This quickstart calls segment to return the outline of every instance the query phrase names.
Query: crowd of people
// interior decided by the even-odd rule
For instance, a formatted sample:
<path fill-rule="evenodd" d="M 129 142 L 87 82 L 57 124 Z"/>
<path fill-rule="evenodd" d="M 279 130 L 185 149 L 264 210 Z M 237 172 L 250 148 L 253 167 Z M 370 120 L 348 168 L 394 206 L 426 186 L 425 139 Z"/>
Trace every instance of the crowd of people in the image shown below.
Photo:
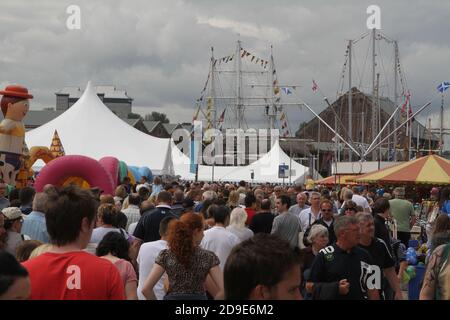
<path fill-rule="evenodd" d="M 144 177 L 136 186 L 126 179 L 117 187 L 113 195 L 105 194 L 98 188 L 82 189 L 74 185 L 59 187 L 47 185 L 40 193 L 29 187 L 8 192 L 5 183 L 0 183 L 0 299 L 119 299 L 138 300 L 279 299 L 370 299 L 401 300 L 406 298 L 404 278 L 408 265 L 406 251 L 412 238 L 411 228 L 424 218 L 423 232 L 418 235 L 427 246 L 426 270 L 420 295 L 420 299 L 450 299 L 450 188 L 431 188 L 430 197 L 417 209 L 403 186 L 390 190 L 357 186 L 334 189 L 322 186 L 286 186 L 266 184 L 251 185 L 243 181 L 238 183 L 166 182 L 156 176 L 151 183 Z"/>

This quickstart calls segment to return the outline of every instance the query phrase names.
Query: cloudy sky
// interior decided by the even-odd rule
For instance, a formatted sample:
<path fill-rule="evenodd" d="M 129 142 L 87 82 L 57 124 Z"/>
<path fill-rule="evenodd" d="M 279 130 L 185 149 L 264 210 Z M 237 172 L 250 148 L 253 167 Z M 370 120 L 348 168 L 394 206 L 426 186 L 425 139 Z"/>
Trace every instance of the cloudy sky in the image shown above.
<path fill-rule="evenodd" d="M 312 77 L 316 80 L 324 94 L 334 101 L 339 88 L 347 40 L 357 39 L 366 32 L 367 7 L 373 3 L 381 7 L 381 31 L 390 38 L 398 40 L 402 67 L 412 98 L 413 110 L 436 96 L 436 87 L 439 82 L 450 79 L 450 1 L 409 1 L 353 0 L 331 1 L 277 0 L 232 0 L 220 1 L 194 0 L 110 0 L 106 1 L 50 0 L 31 1 L 19 0 L 2 0 L 0 4 L 0 53 L 1 87 L 13 82 L 27 86 L 35 96 L 32 105 L 33 110 L 55 106 L 55 92 L 65 86 L 74 85 L 84 87 L 89 79 L 96 84 L 111 84 L 126 90 L 133 99 L 134 111 L 143 114 L 153 111 L 165 112 L 173 122 L 190 122 L 195 108 L 195 100 L 199 97 L 208 73 L 211 45 L 217 58 L 234 53 L 238 37 L 242 42 L 242 47 L 260 57 L 268 60 L 272 44 L 279 83 L 301 85 L 296 90 L 296 96 L 283 97 L 288 102 L 295 102 L 301 98 L 319 111 L 325 107 L 319 94 L 313 94 L 311 87 Z M 379 44 L 377 72 L 383 73 L 380 80 L 380 91 L 387 96 L 393 96 L 393 49 L 387 44 Z M 366 60 L 369 42 L 367 37 L 355 45 L 354 70 L 355 84 L 367 91 L 370 78 L 370 59 Z M 313 118 L 311 112 L 295 107 L 287 107 L 289 123 L 294 130 L 300 122 Z M 69 30 L 65 24 L 70 15 L 65 12 L 69 5 L 78 5 L 81 10 L 81 30 Z M 436 121 L 440 103 L 439 97 L 422 115 L 422 119 L 430 117 Z M 247 117 L 256 121 L 263 111 L 256 110 Z M 447 110 L 447 128 L 450 117 Z"/>

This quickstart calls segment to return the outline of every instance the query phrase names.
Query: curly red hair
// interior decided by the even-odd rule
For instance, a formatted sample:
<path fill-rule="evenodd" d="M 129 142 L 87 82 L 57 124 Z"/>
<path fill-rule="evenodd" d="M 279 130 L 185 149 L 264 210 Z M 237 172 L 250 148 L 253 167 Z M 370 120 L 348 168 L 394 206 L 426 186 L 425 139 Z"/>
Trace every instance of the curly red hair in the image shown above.
<path fill-rule="evenodd" d="M 179 263 L 187 267 L 189 266 L 191 259 L 195 249 L 193 238 L 194 231 L 199 229 L 203 229 L 203 217 L 200 215 L 192 213 L 188 213 L 181 216 L 180 220 L 174 220 L 169 223 L 168 238 L 168 245 L 170 250 L 175 256 Z"/>

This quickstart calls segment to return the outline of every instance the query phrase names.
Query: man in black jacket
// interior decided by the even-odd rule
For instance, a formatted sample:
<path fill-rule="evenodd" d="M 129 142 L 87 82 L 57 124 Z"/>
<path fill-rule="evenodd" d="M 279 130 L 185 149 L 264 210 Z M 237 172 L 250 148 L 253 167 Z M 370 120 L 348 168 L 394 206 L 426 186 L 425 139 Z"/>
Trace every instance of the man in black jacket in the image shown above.
<path fill-rule="evenodd" d="M 160 239 L 159 229 L 159 225 L 162 219 L 168 216 L 178 217 L 171 211 L 172 196 L 169 192 L 161 191 L 158 195 L 157 200 L 158 206 L 157 204 L 156 208 L 149 212 L 145 212 L 140 219 L 133 234 L 137 241 L 141 243 L 141 244 L 146 242 L 155 241 Z"/>
<path fill-rule="evenodd" d="M 314 299 L 331 299 L 348 300 L 379 299 L 379 293 L 378 291 L 381 287 L 381 272 L 379 268 L 373 264 L 373 259 L 366 250 L 358 247 L 360 239 L 360 230 L 359 221 L 354 217 L 344 216 L 336 219 L 334 223 L 334 229 L 337 239 L 336 243 L 321 250 L 320 250 L 313 263 L 309 279 L 306 286 L 308 291 L 312 293 Z"/>
<path fill-rule="evenodd" d="M 328 245 L 330 245 L 336 242 L 336 236 L 334 230 L 334 225 L 333 206 L 332 202 L 327 199 L 323 199 L 320 205 L 321 218 L 315 221 L 312 225 L 318 224 L 322 225 L 327 228 L 328 232 L 328 236 L 329 240 Z M 305 246 L 309 245 L 306 240 L 309 234 L 310 230 L 312 226 L 307 229 L 304 235 L 303 239 Z"/>
<path fill-rule="evenodd" d="M 250 223 L 249 227 L 255 234 L 260 233 L 266 233 L 270 234 L 271 232 L 273 221 L 275 217 L 270 211 L 271 203 L 270 199 L 263 199 L 261 202 L 261 211 L 254 215 L 254 216 Z"/>

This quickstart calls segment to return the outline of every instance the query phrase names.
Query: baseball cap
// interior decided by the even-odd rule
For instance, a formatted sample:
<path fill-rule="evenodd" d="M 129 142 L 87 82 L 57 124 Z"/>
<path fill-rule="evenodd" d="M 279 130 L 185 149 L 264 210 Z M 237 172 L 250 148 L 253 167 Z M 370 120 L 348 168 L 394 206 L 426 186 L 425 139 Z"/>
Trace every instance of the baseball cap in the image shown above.
<path fill-rule="evenodd" d="M 145 184 L 140 184 L 136 186 L 136 190 L 138 193 L 141 188 L 145 188 L 150 191 L 150 188 Z"/>
<path fill-rule="evenodd" d="M 18 219 L 22 217 L 22 212 L 19 208 L 15 207 L 7 207 L 2 210 L 3 215 L 9 220 L 14 220 Z"/>

